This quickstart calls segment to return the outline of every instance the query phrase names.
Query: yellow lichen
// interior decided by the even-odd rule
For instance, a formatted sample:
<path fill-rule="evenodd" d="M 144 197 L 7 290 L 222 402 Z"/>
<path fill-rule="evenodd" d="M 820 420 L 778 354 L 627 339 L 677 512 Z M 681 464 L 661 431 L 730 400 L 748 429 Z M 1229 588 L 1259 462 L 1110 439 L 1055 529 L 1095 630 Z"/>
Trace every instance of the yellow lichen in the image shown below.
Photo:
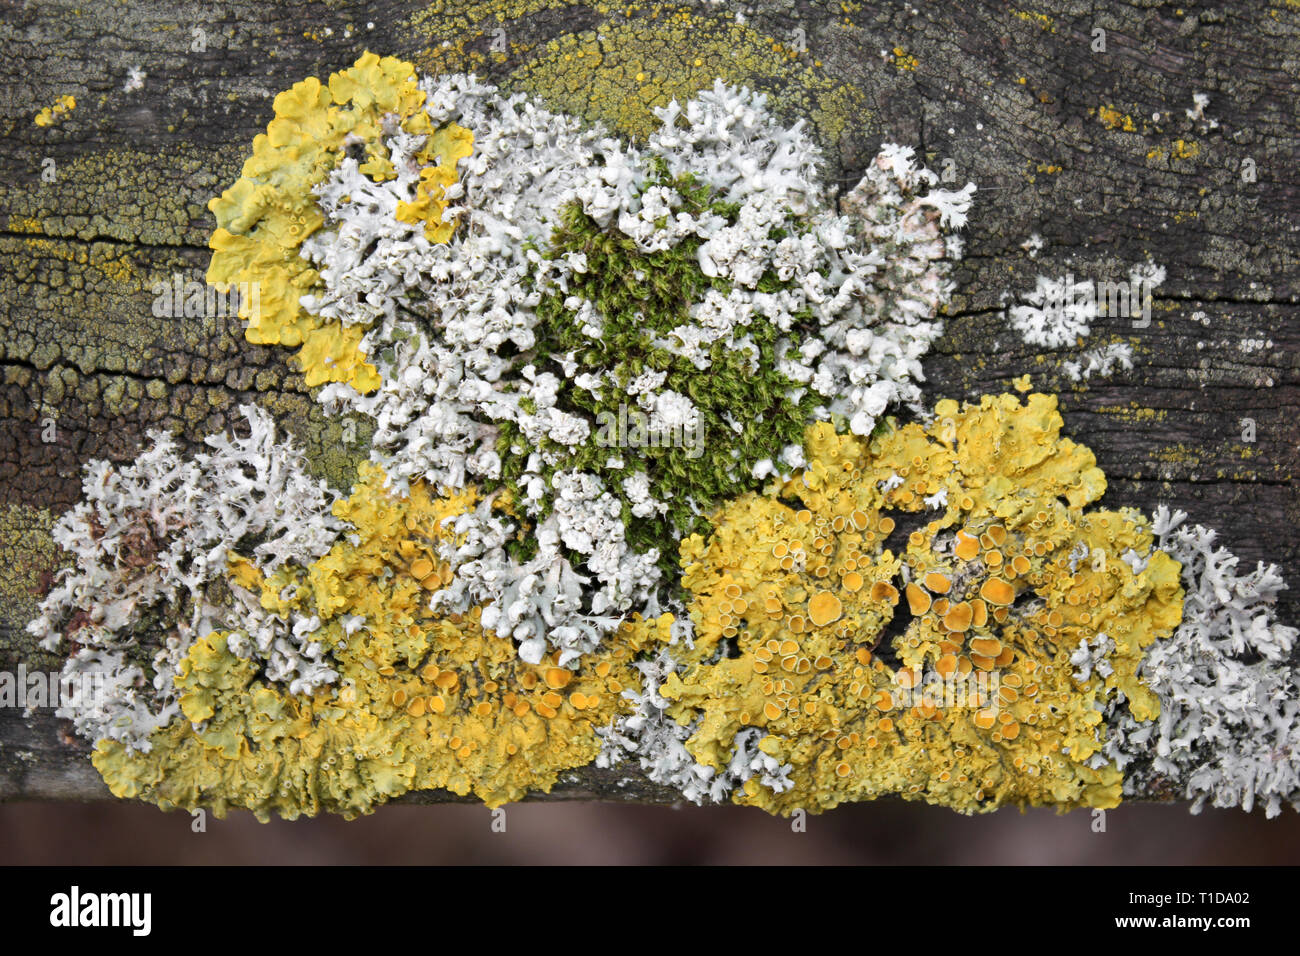
<path fill-rule="evenodd" d="M 1195 140 L 1190 141 L 1179 138 L 1168 145 L 1158 144 L 1148 151 L 1147 158 L 1157 160 L 1190 160 L 1196 158 L 1200 152 L 1200 146 Z"/>
<path fill-rule="evenodd" d="M 43 256 L 95 269 L 114 282 L 127 283 L 139 277 L 134 262 L 129 253 L 105 243 L 94 243 L 88 247 L 84 244 L 71 242 L 66 239 L 29 238 L 24 241 L 26 248 Z"/>
<path fill-rule="evenodd" d="M 1056 32 L 1055 24 L 1051 17 L 1041 13 L 1030 11 L 1013 10 L 1012 12 L 1015 17 L 1026 22 L 1037 24 L 1042 30 L 1054 33 Z"/>
<path fill-rule="evenodd" d="M 35 116 L 33 122 L 40 127 L 48 127 L 62 121 L 70 112 L 76 108 L 77 104 L 74 95 L 66 94 L 59 97 L 53 105 L 41 109 Z"/>
<path fill-rule="evenodd" d="M 399 203 L 396 216 L 400 221 L 416 224 L 425 223 L 425 237 L 432 242 L 445 243 L 450 239 L 456 225 L 455 221 L 444 221 L 444 211 L 447 207 L 444 190 L 457 181 L 456 164 L 472 152 L 473 137 L 469 131 L 454 124 L 433 133 L 425 149 L 439 158 L 439 163 L 421 168 L 416 201 Z"/>
<path fill-rule="evenodd" d="M 896 68 L 909 72 L 914 72 L 918 65 L 918 61 L 916 57 L 910 54 L 903 47 L 895 46 L 892 51 L 893 57 L 893 63 Z"/>
<path fill-rule="evenodd" d="M 311 696 L 291 695 L 259 678 L 257 665 L 230 654 L 227 633 L 213 633 L 193 645 L 176 678 L 184 718 L 153 734 L 150 753 L 132 752 L 110 740 L 101 740 L 92 759 L 116 796 L 150 799 L 165 808 L 247 808 L 263 819 L 274 813 L 290 818 L 325 810 L 353 816 L 405 791 L 444 788 L 459 794 L 473 793 L 492 807 L 521 797 L 531 789 L 549 790 L 561 771 L 591 763 L 601 747 L 595 731 L 623 710 L 622 691 L 641 684 L 630 662 L 642 648 L 668 640 L 671 617 L 626 622 L 607 650 L 585 656 L 581 667 L 561 669 L 550 656 L 535 666 L 519 659 L 512 641 L 483 630 L 478 611 L 441 616 L 429 610 L 429 594 L 450 576 L 435 547 L 450 535 L 441 521 L 474 505 L 473 490 L 437 498 L 419 481 L 403 499 L 384 490 L 385 475 L 375 466 L 362 466 L 362 479 L 335 511 L 356 529 L 310 568 L 283 567 L 268 579 L 238 556 L 229 563 L 231 586 L 251 591 L 268 612 L 319 616 L 322 625 L 314 634 L 337 664 L 339 680 Z"/>
<path fill-rule="evenodd" d="M 725 767 L 737 732 L 752 726 L 765 731 L 759 748 L 790 768 L 794 788 L 779 794 L 751 779 L 736 795 L 737 801 L 785 813 L 893 793 L 973 812 L 1003 805 L 1112 806 L 1119 800 L 1123 775 L 1111 764 L 1092 765 L 1104 741 L 1100 702 L 1122 691 L 1138 720 L 1156 717 L 1159 703 L 1135 674 L 1144 648 L 1176 627 L 1182 603 L 1178 564 L 1157 550 L 1139 573 L 1121 556 L 1150 551 L 1152 540 L 1145 518 L 1133 510 L 1085 512 L 1106 488 L 1091 452 L 1063 437 L 1054 397 L 1032 393 L 1023 405 L 1015 395 L 984 398 L 978 406 L 939 402 L 932 425 L 891 426 L 869 441 L 837 433 L 825 422 L 807 431 L 807 469 L 767 495 L 745 495 L 720 510 L 708 539 L 694 535 L 682 542 L 683 578 L 697 635 L 696 648 L 662 688 L 677 721 L 698 724 L 686 747 L 706 766 Z M 1076 680 L 1070 656 L 1102 631 L 1114 644 L 1107 671 Z M 883 544 L 895 522 L 886 510 L 917 527 L 899 553 Z M 946 491 L 947 505 L 931 512 L 922 499 Z M 712 650 L 724 636 L 735 644 L 731 654 Z M 899 608 L 899 586 L 907 595 L 906 610 Z"/>
<path fill-rule="evenodd" d="M 317 289 L 319 275 L 299 253 L 302 242 L 324 224 L 312 189 L 339 164 L 349 144 L 358 144 L 365 154 L 359 170 L 379 182 L 393 177 L 393 171 L 382 133 L 384 117 L 392 115 L 406 132 L 428 137 L 416 157 L 423 167 L 416 201 L 402 206 L 400 218 L 410 223 L 426 222 L 426 235 L 434 241 L 447 242 L 455 223 L 443 223 L 443 188 L 455 180 L 456 163 L 470 152 L 472 133 L 453 124 L 434 130 L 411 63 L 366 52 L 351 68 L 332 75 L 326 85 L 310 76 L 274 98 L 275 117 L 256 139 L 240 179 L 208 205 L 219 223 L 209 243 L 214 252 L 206 278 L 223 291 L 247 282 L 259 289 L 256 311 L 245 301 L 239 313 L 246 321 L 249 342 L 302 347 L 298 355 L 308 385 L 348 381 L 362 392 L 378 388 L 379 375 L 360 347 L 365 327 L 321 319 L 302 308 L 299 298 Z"/>
<path fill-rule="evenodd" d="M 1108 129 L 1129 132 L 1134 132 L 1136 128 L 1134 121 L 1130 116 L 1111 106 L 1102 106 L 1097 109 L 1097 116 L 1100 122 Z"/>

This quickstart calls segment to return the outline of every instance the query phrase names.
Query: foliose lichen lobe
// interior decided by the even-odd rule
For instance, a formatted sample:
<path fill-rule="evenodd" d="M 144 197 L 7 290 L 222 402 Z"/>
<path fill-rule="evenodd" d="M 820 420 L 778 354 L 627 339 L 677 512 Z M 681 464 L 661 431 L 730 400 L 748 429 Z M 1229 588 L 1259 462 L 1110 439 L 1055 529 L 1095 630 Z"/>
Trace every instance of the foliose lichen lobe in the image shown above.
<path fill-rule="evenodd" d="M 145 751 L 108 739 L 99 740 L 93 760 L 116 796 L 147 798 L 165 808 L 249 809 L 265 820 L 271 813 L 290 818 L 323 810 L 353 816 L 406 791 L 440 788 L 474 795 L 492 807 L 551 787 L 561 771 L 589 763 L 600 749 L 595 728 L 608 722 L 620 707 L 622 690 L 638 681 L 628 662 L 643 647 L 665 639 L 668 621 L 627 621 L 610 653 L 590 656 L 577 668 L 559 668 L 551 657 L 534 666 L 520 661 L 511 642 L 481 628 L 477 610 L 465 615 L 434 615 L 427 597 L 450 572 L 431 545 L 447 533 L 441 521 L 473 504 L 472 490 L 443 498 L 416 484 L 404 499 L 383 488 L 383 473 L 372 467 L 333 512 L 354 530 L 310 566 L 286 565 L 267 576 L 240 555 L 230 559 L 231 587 L 252 595 L 269 616 L 310 623 L 312 638 L 338 671 L 337 680 L 309 694 L 294 693 L 267 677 L 247 650 L 257 639 L 251 628 L 212 632 L 191 644 L 174 679 L 182 718 L 152 733 Z"/>
<path fill-rule="evenodd" d="M 417 196 L 397 211 L 400 221 L 423 226 L 428 239 L 444 242 L 455 224 L 443 222 L 445 187 L 454 183 L 456 163 L 471 151 L 472 135 L 457 126 L 434 130 L 422 107 L 425 97 L 408 62 L 367 53 L 352 67 L 333 75 L 326 84 L 311 76 L 274 98 L 275 117 L 255 142 L 238 181 L 208 205 L 219 225 L 209 242 L 214 252 L 207 281 L 223 289 L 239 286 L 257 289 L 256 308 L 245 297 L 239 314 L 248 321 L 247 336 L 254 343 L 302 346 L 299 355 L 308 386 L 331 381 L 352 382 L 365 392 L 378 386 L 377 372 L 358 348 L 364 327 L 322 320 L 308 312 L 299 301 L 317 287 L 319 275 L 300 254 L 301 244 L 325 223 L 313 191 L 351 151 L 360 151 L 360 172 L 380 182 L 397 176 L 382 134 L 395 128 L 424 138 Z"/>

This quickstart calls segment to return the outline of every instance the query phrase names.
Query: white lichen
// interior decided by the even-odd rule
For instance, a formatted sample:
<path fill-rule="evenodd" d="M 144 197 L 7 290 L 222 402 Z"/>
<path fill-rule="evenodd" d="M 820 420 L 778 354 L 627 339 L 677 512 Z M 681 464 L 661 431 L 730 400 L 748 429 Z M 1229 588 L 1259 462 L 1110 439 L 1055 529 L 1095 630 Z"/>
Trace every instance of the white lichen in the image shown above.
<path fill-rule="evenodd" d="M 1133 319 L 1136 327 L 1145 327 L 1137 323 L 1149 323 L 1152 291 L 1166 280 L 1166 270 L 1162 267 L 1148 261 L 1132 268 L 1126 281 L 1076 279 L 1071 272 L 1057 278 L 1038 276 L 1033 290 L 1021 295 L 1022 303 L 1006 310 L 1006 319 L 1026 343 L 1049 349 L 1057 349 L 1077 345 L 1090 334 L 1093 323 L 1100 317 Z"/>
<path fill-rule="evenodd" d="M 685 746 L 696 727 L 678 723 L 667 712 L 672 703 L 660 695 L 657 690 L 676 668 L 671 650 L 664 650 L 652 659 L 634 664 L 642 676 L 643 691 L 627 688 L 622 695 L 632 705 L 632 712 L 614 719 L 610 726 L 596 730 L 602 739 L 602 749 L 595 762 L 597 767 L 608 768 L 633 758 L 652 782 L 671 787 L 695 804 L 717 803 L 726 799 L 735 788 L 755 777 L 761 785 L 780 793 L 794 786 L 788 776 L 792 768 L 760 750 L 758 745 L 765 731 L 755 727 L 740 729 L 734 739 L 734 749 L 725 769 L 719 770 L 699 762 Z"/>
<path fill-rule="evenodd" d="M 943 329 L 934 316 L 951 295 L 950 272 L 974 186 L 951 192 L 933 188 L 938 177 L 914 163 L 912 149 L 887 144 L 836 213 L 819 178 L 821 154 L 800 123 L 784 128 L 767 110 L 765 96 L 719 83 L 689 101 L 657 110 L 661 126 L 641 147 L 464 75 L 425 80 L 429 116 L 437 124 L 455 122 L 474 132 L 473 154 L 461 162 L 444 219 L 458 223 L 449 243 L 434 243 L 395 214 L 416 188 L 421 138 L 394 129 L 386 138 L 397 176 L 376 184 L 347 158 L 316 191 L 327 225 L 303 242 L 303 253 L 319 270 L 323 290 L 302 299 L 309 312 L 367 328 L 362 347 L 380 372 L 381 386 L 364 396 L 347 384 L 328 385 L 320 395 L 329 410 L 365 413 L 375 421 L 371 454 L 400 493 L 416 478 L 441 488 L 500 482 L 505 453 L 523 462 L 521 506 L 541 545 L 536 556 L 521 562 L 506 555 L 503 518 L 487 515 L 461 520 L 473 543 L 450 554 L 456 578 L 435 603 L 451 609 L 485 601 L 492 622 L 515 636 L 530 660 L 550 644 L 567 659 L 589 649 L 656 586 L 655 553 L 632 551 L 613 511 L 622 493 L 638 520 L 664 511 L 643 481 L 596 488 L 590 475 L 562 486 L 556 474 L 592 436 L 592 422 L 560 406 L 559 390 L 566 381 L 603 398 L 613 389 L 646 414 L 650 436 L 695 434 L 701 411 L 653 370 L 623 382 L 611 369 L 581 366 L 575 355 L 536 355 L 539 301 L 558 293 L 588 336 L 601 337 L 606 321 L 594 304 L 569 291 L 589 265 L 581 252 L 547 258 L 547 241 L 563 207 L 574 201 L 602 228 L 615 229 L 649 253 L 698 239 L 700 270 L 729 284 L 728 293 L 710 289 L 690 309 L 690 320 L 656 343 L 707 372 L 714 347 L 745 356 L 756 371 L 761 353 L 748 328 L 758 315 L 786 335 L 776 345 L 776 369 L 790 378 L 793 399 L 810 389 L 822 399 L 813 417 L 845 416 L 854 432 L 867 435 L 890 404 L 920 400 L 921 358 Z M 684 212 L 678 192 L 651 182 L 665 171 L 671 176 L 690 174 L 739 208 L 734 218 Z M 603 529 L 599 546 L 574 549 L 572 528 L 584 512 Z M 795 444 L 780 452 L 781 474 L 802 466 L 802 449 Z M 786 284 L 775 293 L 758 284 L 767 275 Z M 500 440 L 505 427 L 518 437 L 504 449 Z M 696 514 L 711 503 L 688 501 Z"/>
<path fill-rule="evenodd" d="M 1038 276 L 1034 289 L 1023 296 L 1025 304 L 1014 306 L 1007 313 L 1009 322 L 1027 344 L 1053 349 L 1071 346 L 1088 335 L 1097 316 L 1097 305 L 1095 291 L 1091 282 L 1074 280 L 1072 276 L 1053 278 Z"/>
<path fill-rule="evenodd" d="M 1114 343 L 1085 351 L 1078 361 L 1068 359 L 1062 363 L 1063 370 L 1070 379 L 1077 382 L 1089 379 L 1095 375 L 1102 378 L 1110 376 L 1116 367 L 1129 371 L 1134 367 L 1131 347 L 1124 343 Z"/>
<path fill-rule="evenodd" d="M 1193 106 L 1185 110 L 1185 114 L 1188 119 L 1200 124 L 1202 131 L 1206 132 L 1219 126 L 1219 121 L 1205 115 L 1205 111 L 1211 101 L 1208 94 L 1196 91 L 1193 95 Z"/>
<path fill-rule="evenodd" d="M 1205 806 L 1252 808 L 1258 801 L 1273 818 L 1285 803 L 1300 810 L 1300 691 L 1292 655 L 1298 631 L 1275 621 L 1275 598 L 1286 586 L 1277 568 L 1260 563 L 1252 573 L 1238 574 L 1238 558 L 1216 542 L 1216 532 L 1199 525 L 1186 526 L 1186 513 L 1161 506 L 1155 512 L 1153 525 L 1158 547 L 1182 563 L 1182 581 L 1186 593 L 1183 619 L 1173 636 L 1150 647 L 1138 673 L 1159 698 L 1161 713 L 1154 722 L 1135 722 L 1123 707 L 1112 707 L 1106 754 L 1123 768 L 1136 764 L 1126 778 L 1125 791 L 1137 795 L 1162 781 L 1193 801 L 1193 813 Z"/>

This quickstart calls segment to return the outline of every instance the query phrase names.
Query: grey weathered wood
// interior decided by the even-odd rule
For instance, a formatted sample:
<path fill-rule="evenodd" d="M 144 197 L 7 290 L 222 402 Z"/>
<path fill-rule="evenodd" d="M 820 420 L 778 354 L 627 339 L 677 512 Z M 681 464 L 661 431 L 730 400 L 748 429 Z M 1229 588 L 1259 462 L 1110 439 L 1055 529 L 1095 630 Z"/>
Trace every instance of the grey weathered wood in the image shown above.
<path fill-rule="evenodd" d="M 1013 377 L 1030 371 L 1038 388 L 1060 391 L 1068 431 L 1094 449 L 1112 484 L 1107 502 L 1147 507 L 1168 500 L 1215 527 L 1243 559 L 1275 561 L 1300 583 L 1300 496 L 1292 482 L 1300 449 L 1299 97 L 1300 13 L 1293 4 L 1230 3 L 1204 11 L 1138 0 L 1105 4 L 1044 0 L 1020 12 L 996 1 L 882 5 L 842 12 L 839 3 L 761 0 L 747 11 L 750 29 L 786 42 L 802 27 L 808 52 L 771 69 L 736 56 L 716 39 L 731 11 L 701 3 L 689 44 L 673 46 L 649 7 L 631 15 L 648 63 L 666 74 L 690 72 L 693 58 L 781 95 L 826 81 L 859 97 L 848 124 L 814 114 L 835 174 L 851 182 L 882 139 L 918 144 L 930 164 L 980 184 L 947 335 L 925 363 L 932 396 L 969 397 L 1006 388 Z M 587 2 L 333 2 L 83 3 L 0 5 L 0 128 L 0 667 L 56 668 L 57 660 L 34 649 L 22 629 L 57 558 L 48 536 L 51 521 L 79 497 L 79 466 L 90 457 L 132 458 L 149 428 L 165 427 L 191 440 L 223 426 L 240 402 L 267 404 L 305 444 L 319 473 L 346 486 L 361 447 L 339 454 L 340 428 L 319 414 L 284 351 L 250 346 L 235 326 L 208 319 L 156 320 L 150 313 L 152 282 L 178 271 L 199 279 L 207 264 L 208 198 L 229 184 L 270 113 L 270 96 L 302 77 L 341 69 L 365 48 L 411 57 L 424 68 L 465 64 L 497 81 L 531 87 L 564 107 L 607 113 L 612 104 L 537 67 L 562 55 L 545 44 L 575 34 L 601 52 L 597 74 L 635 94 L 623 13 Z M 1062 374 L 1061 361 L 1076 350 L 1043 353 L 1019 343 L 1000 314 L 1006 292 L 1030 289 L 1037 274 L 1116 280 L 1148 256 L 1168 270 L 1149 329 L 1116 320 L 1099 321 L 1087 345 L 1129 341 L 1139 359 L 1136 369 L 1075 387 Z M 106 796 L 80 742 L 47 713 L 0 712 L 0 799 Z M 668 801 L 672 795 L 628 776 L 586 770 L 556 789 L 557 796 Z M 39 129 L 31 117 L 63 92 L 76 94 L 79 107 L 60 125 Z M 1196 92 L 1208 93 L 1216 129 L 1204 130 L 1184 114 Z M 122 91 L 129 67 L 149 73 L 143 91 Z M 1036 262 L 1020 246 L 1035 231 L 1048 242 Z M 1133 131 L 1102 122 L 1103 106 L 1129 118 Z M 503 25 L 511 52 L 496 57 L 489 44 Z M 41 442 L 43 419 L 56 418 L 57 441 Z M 1241 442 L 1242 418 L 1255 420 L 1257 441 Z M 1090 50 L 1097 27 L 1106 30 L 1107 53 Z M 205 31 L 207 51 L 191 52 L 194 27 Z M 40 180 L 45 158 L 55 160 L 57 182 Z M 1282 609 L 1292 620 L 1300 602 L 1293 594 Z M 1249 160 L 1257 181 L 1241 178 Z"/>

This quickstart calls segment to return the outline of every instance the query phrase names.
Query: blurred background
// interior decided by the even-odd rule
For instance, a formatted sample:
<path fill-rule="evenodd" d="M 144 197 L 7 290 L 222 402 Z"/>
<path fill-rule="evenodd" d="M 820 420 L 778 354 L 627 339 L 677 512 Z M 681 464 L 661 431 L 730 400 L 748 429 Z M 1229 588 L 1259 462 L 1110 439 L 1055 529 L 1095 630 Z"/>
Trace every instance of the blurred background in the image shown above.
<path fill-rule="evenodd" d="M 937 807 L 886 800 L 844 807 L 806 819 L 806 832 L 792 832 L 790 821 L 743 807 L 673 807 L 579 802 L 525 803 L 505 807 L 505 832 L 492 832 L 493 812 L 480 805 L 391 805 L 351 822 L 334 817 L 262 824 L 243 811 L 220 821 L 208 814 L 205 832 L 192 833 L 190 815 L 127 802 L 0 805 L 0 864 L 1031 864 L 1294 864 L 1300 862 L 1300 815 L 1289 810 L 1274 820 L 1236 810 L 1207 810 L 1193 817 L 1184 805 L 1126 804 L 1105 813 L 1106 832 L 1093 832 L 1094 819 L 1088 810 L 1059 816 L 1050 810 L 1005 810 L 971 819 Z"/>

